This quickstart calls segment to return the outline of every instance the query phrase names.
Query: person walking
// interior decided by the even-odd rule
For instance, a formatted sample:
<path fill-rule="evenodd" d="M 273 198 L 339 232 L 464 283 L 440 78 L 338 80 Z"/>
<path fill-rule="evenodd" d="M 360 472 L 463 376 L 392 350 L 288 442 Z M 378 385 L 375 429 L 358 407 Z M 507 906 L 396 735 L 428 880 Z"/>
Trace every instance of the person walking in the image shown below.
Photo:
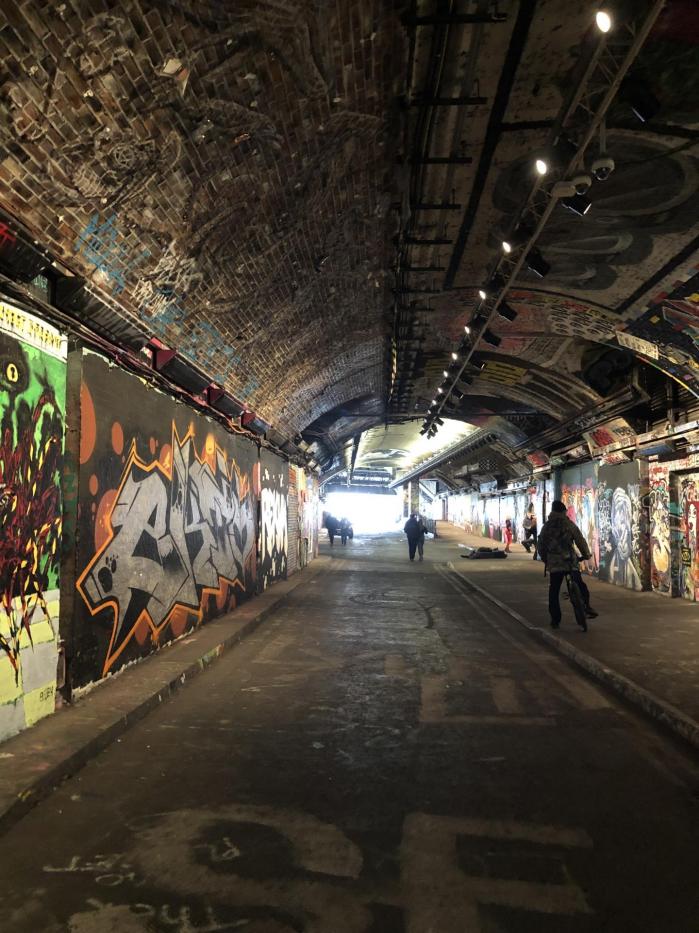
<path fill-rule="evenodd" d="M 339 531 L 340 531 L 341 541 L 342 545 L 346 545 L 348 537 L 351 537 L 350 533 L 351 529 L 351 524 L 347 518 L 343 518 L 340 522 Z"/>
<path fill-rule="evenodd" d="M 538 533 L 536 516 L 533 503 L 530 503 L 522 523 L 525 534 L 524 539 L 522 543 L 527 552 L 531 553 L 533 542 L 533 560 L 537 560 L 538 555 L 537 550 Z"/>
<path fill-rule="evenodd" d="M 510 553 L 510 546 L 512 542 L 513 538 L 512 523 L 510 519 L 508 518 L 505 523 L 504 534 L 505 547 L 504 550 L 505 553 Z"/>
<path fill-rule="evenodd" d="M 560 590 L 565 574 L 569 572 L 578 586 L 583 597 L 586 616 L 594 619 L 599 615 L 590 605 L 590 592 L 582 577 L 575 548 L 576 545 L 584 561 L 590 559 L 591 553 L 588 544 L 577 525 L 568 518 L 565 504 L 559 500 L 554 500 L 551 505 L 551 512 L 538 537 L 538 553 L 546 565 L 549 575 L 549 610 L 551 628 L 558 629 L 561 619 L 561 611 L 559 598 Z"/>
<path fill-rule="evenodd" d="M 328 513 L 325 519 L 325 526 L 327 530 L 331 549 L 334 545 L 334 538 L 338 531 L 338 521 L 334 516 Z"/>
<path fill-rule="evenodd" d="M 417 550 L 419 557 L 419 561 L 423 561 L 424 551 L 424 545 L 427 528 L 425 521 L 419 513 L 417 517 L 419 532 L 417 540 Z"/>
<path fill-rule="evenodd" d="M 409 560 L 414 561 L 416 550 L 420 536 L 420 524 L 415 513 L 412 513 L 404 526 L 404 531 L 408 540 Z"/>

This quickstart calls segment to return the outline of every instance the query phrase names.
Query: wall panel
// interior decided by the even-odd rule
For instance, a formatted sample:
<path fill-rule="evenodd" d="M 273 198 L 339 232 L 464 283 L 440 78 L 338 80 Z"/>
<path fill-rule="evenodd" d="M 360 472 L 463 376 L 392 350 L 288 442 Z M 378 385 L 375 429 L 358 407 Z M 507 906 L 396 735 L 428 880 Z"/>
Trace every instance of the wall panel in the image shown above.
<path fill-rule="evenodd" d="M 58 637 L 62 511 L 61 475 L 63 467 L 65 414 L 66 340 L 52 327 L 13 306 L 0 302 L 0 741 L 53 712 L 55 707 Z"/>
<path fill-rule="evenodd" d="M 253 482 L 258 447 L 245 438 L 232 436 L 224 428 L 94 354 L 85 352 L 82 362 L 80 463 L 78 494 L 77 587 L 76 618 L 71 665 L 74 686 L 86 684 L 149 652 L 200 623 L 228 611 L 255 591 L 256 579 L 256 512 Z"/>

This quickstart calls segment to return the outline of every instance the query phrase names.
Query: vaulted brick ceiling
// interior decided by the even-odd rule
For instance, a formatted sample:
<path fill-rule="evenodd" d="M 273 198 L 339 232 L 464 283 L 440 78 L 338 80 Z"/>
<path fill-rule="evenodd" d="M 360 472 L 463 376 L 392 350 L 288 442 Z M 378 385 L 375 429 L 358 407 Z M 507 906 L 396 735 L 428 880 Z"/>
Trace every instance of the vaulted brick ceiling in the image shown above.
<path fill-rule="evenodd" d="M 478 304 L 477 294 L 521 205 L 534 151 L 546 142 L 580 65 L 595 41 L 592 4 L 552 0 L 501 3 L 430 0 L 408 3 L 290 0 L 121 0 L 71 0 L 55 6 L 28 0 L 4 5 L 0 41 L 0 98 L 4 123 L 0 179 L 2 206 L 63 264 L 150 334 L 192 359 L 202 370 L 288 435 L 302 430 L 328 456 L 372 424 L 423 415 Z M 454 415 L 477 425 L 494 418 L 531 419 L 532 431 L 570 421 L 606 398 L 603 378 L 620 360 L 619 330 L 651 341 L 660 349 L 657 364 L 699 393 L 694 339 L 697 313 L 697 48 L 696 5 L 689 0 L 669 0 L 634 63 L 634 74 L 646 78 L 661 107 L 649 123 L 639 123 L 620 97 L 608 111 L 606 144 L 617 171 L 589 191 L 594 208 L 583 218 L 556 207 L 538 243 L 552 269 L 543 281 L 523 271 L 507 296 L 517 319 L 493 324 L 500 346 L 478 345 L 484 365 Z M 444 107 L 431 98 L 476 98 L 475 103 Z M 637 0 L 633 15 L 641 21 L 656 4 Z M 426 210 L 416 205 L 449 202 L 450 209 Z"/>

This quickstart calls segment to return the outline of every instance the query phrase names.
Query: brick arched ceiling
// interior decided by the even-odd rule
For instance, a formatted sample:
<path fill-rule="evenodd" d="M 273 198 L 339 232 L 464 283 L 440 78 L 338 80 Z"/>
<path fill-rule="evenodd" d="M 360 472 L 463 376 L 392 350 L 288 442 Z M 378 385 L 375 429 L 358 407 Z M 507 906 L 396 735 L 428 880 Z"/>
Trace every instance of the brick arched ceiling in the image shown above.
<path fill-rule="evenodd" d="M 301 432 L 328 460 L 371 425 L 423 416 L 478 305 L 477 294 L 519 207 L 534 153 L 545 143 L 597 35 L 592 24 L 595 4 L 552 0 L 409 0 L 405 2 L 282 0 L 72 0 L 52 5 L 28 0 L 4 5 L 0 32 L 1 206 L 61 263 L 145 330 L 185 356 L 288 436 Z M 537 242 L 551 269 L 543 280 L 523 270 L 507 296 L 516 319 L 495 318 L 491 328 L 500 342 L 476 347 L 482 365 L 449 415 L 478 426 L 493 418 L 533 440 L 598 408 L 619 415 L 635 401 L 627 391 L 641 365 L 666 372 L 699 395 L 699 278 L 697 129 L 699 80 L 697 9 L 693 0 L 668 0 L 628 72 L 652 93 L 658 105 L 648 122 L 639 122 L 621 91 L 606 113 L 606 149 L 617 165 L 609 179 L 591 185 L 591 212 L 579 218 L 557 205 Z M 639 23 L 658 4 L 637 0 L 631 6 Z M 608 42 L 629 43 L 619 30 Z"/>

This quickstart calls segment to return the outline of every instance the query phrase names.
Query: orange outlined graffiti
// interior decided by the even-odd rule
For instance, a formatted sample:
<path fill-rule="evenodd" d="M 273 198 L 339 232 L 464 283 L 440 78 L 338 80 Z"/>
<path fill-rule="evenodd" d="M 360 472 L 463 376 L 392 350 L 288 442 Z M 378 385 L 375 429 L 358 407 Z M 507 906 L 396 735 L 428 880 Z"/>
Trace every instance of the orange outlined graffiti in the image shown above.
<path fill-rule="evenodd" d="M 211 596 L 217 607 L 212 613 L 226 609 L 234 599 L 235 590 L 244 592 L 246 574 L 254 576 L 255 546 L 255 511 L 250 481 L 209 434 L 199 454 L 195 447 L 193 426 L 181 439 L 173 422 L 170 458 L 140 459 L 133 441 L 117 489 L 109 491 L 110 499 L 101 518 L 105 526 L 95 553 L 75 584 L 91 615 L 96 615 L 108 609 L 112 612 L 112 630 L 102 673 L 107 674 L 132 639 L 158 642 L 162 631 L 172 622 L 174 635 L 184 630 L 183 613 L 192 613 L 194 625 L 202 621 Z"/>

